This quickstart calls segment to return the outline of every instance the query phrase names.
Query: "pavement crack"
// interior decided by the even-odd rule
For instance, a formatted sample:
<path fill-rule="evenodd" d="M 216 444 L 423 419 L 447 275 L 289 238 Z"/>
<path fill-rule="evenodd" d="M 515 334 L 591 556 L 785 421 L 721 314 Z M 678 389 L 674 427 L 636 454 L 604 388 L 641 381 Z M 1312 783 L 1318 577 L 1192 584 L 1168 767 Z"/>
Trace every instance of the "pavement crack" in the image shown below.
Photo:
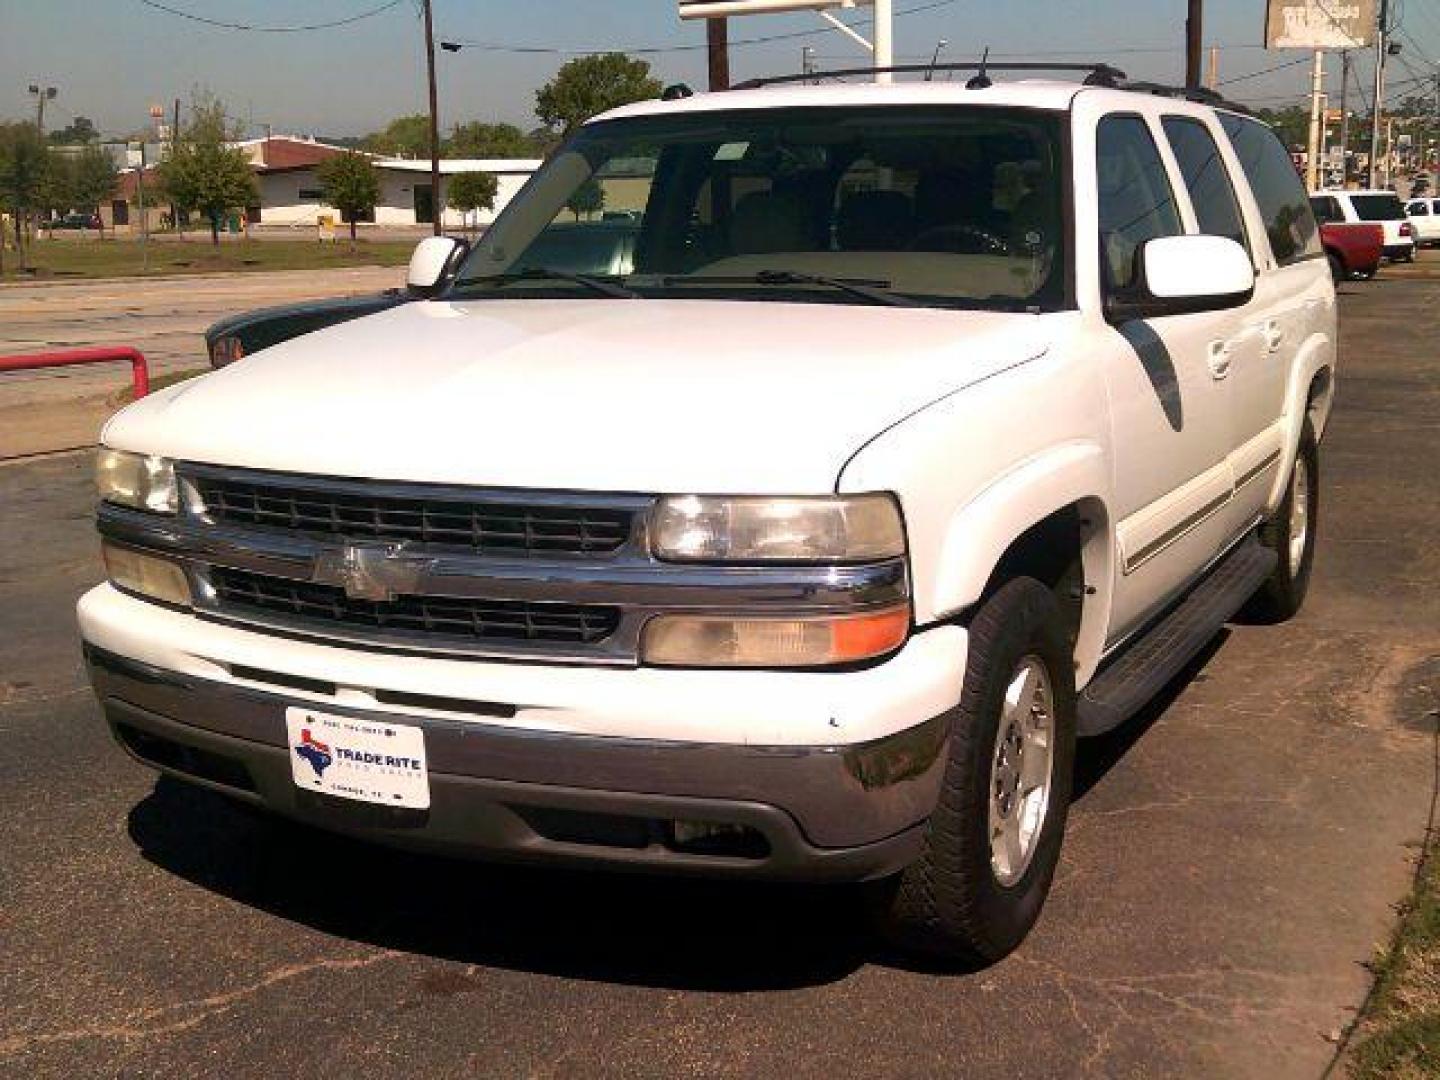
<path fill-rule="evenodd" d="M 135 1012 L 120 1023 L 92 1024 L 50 1033 L 13 1035 L 0 1040 L 0 1061 L 40 1047 L 93 1039 L 130 1041 L 174 1034 L 188 1030 L 246 999 L 277 985 L 320 971 L 347 972 L 364 969 L 405 954 L 395 950 L 384 950 L 359 957 L 347 958 L 324 958 L 285 965 L 267 972 L 254 981 L 235 989 Z"/>

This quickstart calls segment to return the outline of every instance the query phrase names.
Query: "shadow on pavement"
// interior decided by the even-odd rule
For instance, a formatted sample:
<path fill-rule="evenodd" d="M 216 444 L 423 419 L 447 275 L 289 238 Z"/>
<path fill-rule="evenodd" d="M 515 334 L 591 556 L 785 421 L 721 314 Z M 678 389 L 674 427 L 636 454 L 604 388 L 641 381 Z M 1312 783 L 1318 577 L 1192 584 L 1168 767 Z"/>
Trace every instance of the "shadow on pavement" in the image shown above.
<path fill-rule="evenodd" d="M 589 980 L 689 990 L 760 991 L 819 985 L 840 980 L 868 962 L 914 971 L 959 974 L 974 968 L 928 963 L 885 950 L 868 930 L 862 889 L 843 886 L 805 886 L 554 870 L 464 861 L 392 850 L 272 817 L 210 791 L 164 777 L 128 814 L 129 833 L 147 861 L 238 902 L 331 935 L 447 960 Z M 1224 632 L 1147 708 L 1119 731 L 1080 743 L 1074 798 L 1082 799 L 1149 729 L 1224 643 Z"/>

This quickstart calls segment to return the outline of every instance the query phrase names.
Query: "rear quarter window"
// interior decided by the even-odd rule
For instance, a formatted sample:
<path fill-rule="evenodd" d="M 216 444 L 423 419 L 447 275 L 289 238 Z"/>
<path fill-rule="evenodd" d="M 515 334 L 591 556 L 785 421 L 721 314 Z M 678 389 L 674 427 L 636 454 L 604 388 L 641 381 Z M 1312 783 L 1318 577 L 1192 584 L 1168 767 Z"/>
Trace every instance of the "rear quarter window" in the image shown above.
<path fill-rule="evenodd" d="M 1351 202 L 1358 217 L 1364 221 L 1389 221 L 1402 220 L 1407 216 L 1398 196 L 1378 194 L 1360 195 L 1351 195 Z"/>
<path fill-rule="evenodd" d="M 1282 266 L 1322 255 L 1317 224 L 1302 183 L 1284 146 L 1269 127 L 1259 122 L 1230 113 L 1219 113 L 1221 124 L 1230 141 L 1258 205 L 1275 259 Z"/>

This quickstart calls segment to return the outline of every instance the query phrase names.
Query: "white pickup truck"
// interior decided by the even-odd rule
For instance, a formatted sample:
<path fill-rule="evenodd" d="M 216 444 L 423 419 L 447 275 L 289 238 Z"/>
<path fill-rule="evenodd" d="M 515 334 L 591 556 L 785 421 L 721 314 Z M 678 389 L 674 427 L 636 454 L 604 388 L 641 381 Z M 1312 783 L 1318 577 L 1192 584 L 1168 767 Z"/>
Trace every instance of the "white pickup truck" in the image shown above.
<path fill-rule="evenodd" d="M 1076 738 L 1122 724 L 1241 610 L 1268 621 L 1292 616 L 1304 600 L 1315 544 L 1318 444 L 1334 394 L 1336 301 L 1310 208 L 1284 147 L 1265 126 L 1221 104 L 1115 85 L 1102 69 L 1083 83 L 1060 81 L 771 86 L 645 102 L 597 117 L 553 156 L 464 260 L 443 237 L 417 249 L 410 285 L 432 297 L 289 341 L 129 406 L 102 432 L 99 526 L 109 578 L 78 603 L 86 656 L 106 720 L 125 749 L 150 766 L 294 818 L 384 842 L 490 858 L 866 884 L 882 931 L 904 947 L 984 960 L 1014 949 L 1038 916 L 1056 867 L 1070 798 Z M 592 276 L 546 265 L 537 236 L 598 206 L 639 223 L 633 268 Z"/>

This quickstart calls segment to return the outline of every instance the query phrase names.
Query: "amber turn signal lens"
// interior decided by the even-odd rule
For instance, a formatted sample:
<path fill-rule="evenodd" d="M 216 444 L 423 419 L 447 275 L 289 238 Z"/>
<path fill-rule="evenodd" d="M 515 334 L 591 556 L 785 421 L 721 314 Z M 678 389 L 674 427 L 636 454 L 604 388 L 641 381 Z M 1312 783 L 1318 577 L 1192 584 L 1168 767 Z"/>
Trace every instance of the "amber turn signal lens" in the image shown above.
<path fill-rule="evenodd" d="M 667 666 L 706 667 L 810 667 L 836 665 L 869 659 L 888 653 L 905 642 L 911 621 L 908 604 L 857 615 L 793 618 L 666 615 L 652 619 L 645 627 L 642 654 L 646 663 Z"/>

